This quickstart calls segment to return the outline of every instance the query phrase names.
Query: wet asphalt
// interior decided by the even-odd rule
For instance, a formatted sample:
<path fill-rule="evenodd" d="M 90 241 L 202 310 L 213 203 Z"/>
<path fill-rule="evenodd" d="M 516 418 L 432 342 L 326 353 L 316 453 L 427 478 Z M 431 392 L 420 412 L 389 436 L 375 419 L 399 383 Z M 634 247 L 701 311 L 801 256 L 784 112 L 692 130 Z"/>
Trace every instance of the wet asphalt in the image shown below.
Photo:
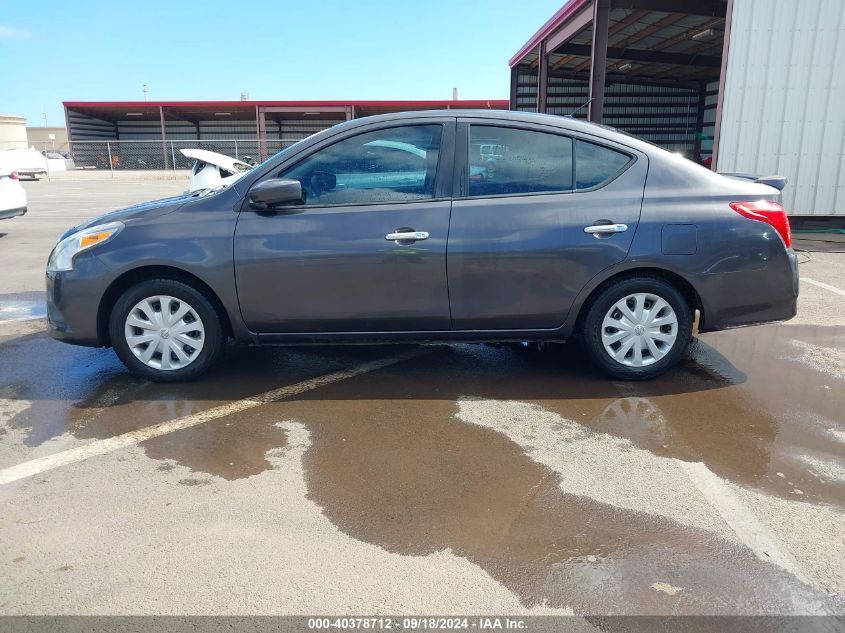
<path fill-rule="evenodd" d="M 14 271 L 0 283 L 0 472 L 35 459 L 107 444 L 112 438 L 138 432 L 137 441 L 0 485 L 0 614 L 325 613 L 843 614 L 845 563 L 845 257 L 834 241 L 805 245 L 800 315 L 792 322 L 698 336 L 681 367 L 647 383 L 613 382 L 594 372 L 574 344 L 535 347 L 482 345 L 230 348 L 221 366 L 199 382 L 160 386 L 130 376 L 110 350 L 65 346 L 44 335 L 40 269 L 14 263 L 45 258 L 56 235 L 104 200 L 115 206 L 180 190 L 181 181 L 69 181 L 29 183 L 30 213 L 0 227 L 0 265 Z M 285 386 L 302 385 L 293 395 L 228 414 L 227 406 Z M 312 380 L 376 360 L 397 358 L 410 350 L 407 360 L 329 382 Z M 160 423 L 195 418 L 204 411 L 207 420 L 145 439 L 145 430 Z"/>

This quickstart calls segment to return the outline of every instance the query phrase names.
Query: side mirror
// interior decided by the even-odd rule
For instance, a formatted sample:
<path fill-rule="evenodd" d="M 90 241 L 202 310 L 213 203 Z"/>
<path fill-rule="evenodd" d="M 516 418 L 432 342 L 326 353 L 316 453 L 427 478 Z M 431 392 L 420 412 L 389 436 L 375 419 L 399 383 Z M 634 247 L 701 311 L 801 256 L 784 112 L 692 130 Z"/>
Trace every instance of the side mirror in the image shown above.
<path fill-rule="evenodd" d="M 298 204 L 304 202 L 302 186 L 299 180 L 272 178 L 263 181 L 254 186 L 249 193 L 249 202 L 251 206 L 260 209 L 266 209 L 270 207 L 286 204 Z"/>

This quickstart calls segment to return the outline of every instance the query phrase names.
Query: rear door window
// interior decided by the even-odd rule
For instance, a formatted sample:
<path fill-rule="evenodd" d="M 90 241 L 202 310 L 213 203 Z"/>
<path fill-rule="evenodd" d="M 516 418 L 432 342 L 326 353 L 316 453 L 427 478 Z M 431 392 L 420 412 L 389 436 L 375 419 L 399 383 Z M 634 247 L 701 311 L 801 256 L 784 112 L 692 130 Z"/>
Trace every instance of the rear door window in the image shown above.
<path fill-rule="evenodd" d="M 616 177 L 632 159 L 629 155 L 606 147 L 578 139 L 575 144 L 575 157 L 576 189 L 587 189 L 601 185 Z"/>
<path fill-rule="evenodd" d="M 572 139 L 566 136 L 516 128 L 494 126 L 472 125 L 470 129 L 469 148 L 469 196 L 511 195 L 571 191 L 573 186 Z"/>

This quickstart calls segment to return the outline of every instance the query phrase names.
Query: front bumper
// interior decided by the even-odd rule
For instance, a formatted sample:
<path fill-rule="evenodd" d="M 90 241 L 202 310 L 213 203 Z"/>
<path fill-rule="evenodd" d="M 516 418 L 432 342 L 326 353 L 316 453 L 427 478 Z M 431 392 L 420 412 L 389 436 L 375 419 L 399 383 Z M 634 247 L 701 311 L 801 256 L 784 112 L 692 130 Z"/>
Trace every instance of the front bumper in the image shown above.
<path fill-rule="evenodd" d="M 0 219 L 7 219 L 20 216 L 25 215 L 27 211 L 27 206 L 22 206 L 22 207 L 0 210 Z"/>
<path fill-rule="evenodd" d="M 53 338 L 72 344 L 88 346 L 101 346 L 105 344 L 98 327 L 98 313 L 101 299 L 111 280 L 109 271 L 93 253 L 83 253 L 76 257 L 73 271 L 46 272 L 46 296 L 48 327 L 48 332 Z"/>

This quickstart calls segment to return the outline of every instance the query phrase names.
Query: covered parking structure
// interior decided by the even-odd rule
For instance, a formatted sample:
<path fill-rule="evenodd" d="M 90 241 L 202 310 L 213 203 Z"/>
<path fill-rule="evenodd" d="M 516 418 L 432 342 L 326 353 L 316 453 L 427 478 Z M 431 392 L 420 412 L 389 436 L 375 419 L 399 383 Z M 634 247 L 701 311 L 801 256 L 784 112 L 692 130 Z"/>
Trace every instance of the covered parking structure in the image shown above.
<path fill-rule="evenodd" d="M 724 72 L 723 55 L 726 40 L 728 0 L 569 0 L 511 59 L 511 109 L 534 111 L 585 118 L 622 129 L 698 161 L 708 163 L 713 151 Z"/>
<path fill-rule="evenodd" d="M 511 59 L 511 108 L 588 118 L 639 136 L 723 172 L 786 176 L 789 183 L 783 192 L 784 205 L 792 216 L 845 217 L 845 82 L 838 81 L 845 42 L 845 3 L 841 0 L 802 0 L 798 2 L 774 2 L 770 0 L 568 0 Z"/>
<path fill-rule="evenodd" d="M 190 167 L 191 162 L 178 152 L 183 148 L 207 149 L 240 158 L 245 156 L 262 159 L 312 134 L 349 119 L 398 111 L 455 108 L 508 109 L 508 100 L 424 100 L 360 101 L 190 101 L 90 102 L 65 101 L 64 105 L 71 153 L 77 167 L 91 167 L 107 169 L 169 169 Z"/>

